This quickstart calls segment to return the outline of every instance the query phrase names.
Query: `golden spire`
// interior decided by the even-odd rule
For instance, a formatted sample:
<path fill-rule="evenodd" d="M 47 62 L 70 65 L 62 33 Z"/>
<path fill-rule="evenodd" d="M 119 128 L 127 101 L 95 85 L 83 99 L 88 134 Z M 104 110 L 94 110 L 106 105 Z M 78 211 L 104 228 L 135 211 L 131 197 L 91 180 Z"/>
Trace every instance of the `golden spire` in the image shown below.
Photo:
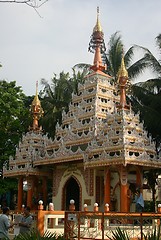
<path fill-rule="evenodd" d="M 96 24 L 93 30 L 93 32 L 100 31 L 98 32 L 102 32 L 102 28 L 99 20 L 99 7 L 97 7 L 97 19 Z"/>
<path fill-rule="evenodd" d="M 38 80 L 36 83 L 36 93 L 34 98 L 32 102 L 32 105 L 41 105 L 40 101 L 38 97 Z"/>
<path fill-rule="evenodd" d="M 43 109 L 42 109 L 40 101 L 38 97 L 38 80 L 36 83 L 36 93 L 31 105 L 31 110 L 33 117 L 33 124 L 32 129 L 35 130 L 40 130 L 38 123 L 38 121 L 41 117 L 43 114 Z"/>
<path fill-rule="evenodd" d="M 118 108 L 123 109 L 129 109 L 129 107 L 126 102 L 126 90 L 128 78 L 128 72 L 125 66 L 124 57 L 123 55 L 122 57 L 120 69 L 118 73 L 118 80 L 120 88 L 120 102 Z"/>
<path fill-rule="evenodd" d="M 124 57 L 123 55 L 122 57 L 121 64 L 118 74 L 118 80 L 122 77 L 129 79 L 128 78 L 128 72 L 125 66 Z"/>
<path fill-rule="evenodd" d="M 94 57 L 93 66 L 91 66 L 91 69 L 95 71 L 99 70 L 101 71 L 105 70 L 105 66 L 103 65 L 102 60 L 101 54 L 106 50 L 104 42 L 104 36 L 101 25 L 99 21 L 99 7 L 97 7 L 97 19 L 96 24 L 93 30 L 93 32 L 91 36 L 91 39 L 89 45 L 89 51 L 94 52 Z"/>

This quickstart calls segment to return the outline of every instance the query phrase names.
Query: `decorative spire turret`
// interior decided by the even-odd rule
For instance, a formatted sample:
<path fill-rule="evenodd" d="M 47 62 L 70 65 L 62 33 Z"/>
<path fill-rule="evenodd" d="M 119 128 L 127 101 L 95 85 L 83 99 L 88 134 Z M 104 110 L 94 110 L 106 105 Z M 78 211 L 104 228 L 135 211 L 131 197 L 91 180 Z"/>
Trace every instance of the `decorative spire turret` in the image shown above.
<path fill-rule="evenodd" d="M 38 120 L 42 117 L 43 113 L 43 109 L 42 109 L 40 101 L 38 97 L 38 82 L 36 82 L 36 94 L 32 102 L 31 107 L 30 109 L 33 116 L 33 124 L 31 129 L 34 131 L 40 130 L 39 123 L 38 125 Z"/>
<path fill-rule="evenodd" d="M 122 57 L 121 64 L 118 74 L 118 79 L 120 90 L 120 105 L 119 103 L 118 108 L 123 109 L 129 109 L 129 105 L 127 105 L 126 100 L 126 91 L 128 79 L 128 72 L 125 66 L 124 57 L 123 55 Z"/>
<path fill-rule="evenodd" d="M 97 7 L 97 19 L 96 24 L 93 30 L 93 33 L 92 33 L 89 45 L 89 49 L 88 50 L 95 53 L 94 58 L 93 66 L 91 66 L 91 69 L 95 71 L 100 70 L 102 71 L 105 70 L 105 66 L 103 65 L 102 60 L 101 54 L 105 52 L 106 48 L 105 49 L 104 37 L 104 33 L 103 33 L 101 25 L 99 19 L 99 7 Z"/>

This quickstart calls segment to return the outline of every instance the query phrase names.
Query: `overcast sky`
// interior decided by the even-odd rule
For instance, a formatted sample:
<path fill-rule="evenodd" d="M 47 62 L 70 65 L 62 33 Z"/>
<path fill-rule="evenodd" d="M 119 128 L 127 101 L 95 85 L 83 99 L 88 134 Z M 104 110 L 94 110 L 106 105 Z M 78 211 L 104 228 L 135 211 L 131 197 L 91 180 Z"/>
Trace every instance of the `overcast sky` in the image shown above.
<path fill-rule="evenodd" d="M 20 4 L 9 4 L 0 3 L 0 62 L 3 66 L 0 70 L 0 80 L 4 79 L 8 81 L 16 81 L 18 86 L 22 86 L 23 91 L 27 95 L 31 95 L 35 94 L 35 90 L 36 82 L 43 78 L 50 81 L 54 73 L 58 74 L 62 71 L 71 72 L 71 69 L 75 64 L 83 62 L 88 63 L 93 63 L 93 55 L 88 52 L 88 45 L 93 28 L 96 22 L 96 10 L 98 5 L 100 8 L 100 21 L 104 32 L 106 47 L 111 35 L 117 31 L 120 31 L 126 50 L 133 44 L 137 44 L 146 47 L 156 55 L 155 37 L 161 32 L 161 0 L 50 0 L 39 9 L 39 14 L 43 17 L 39 17 L 35 11 L 26 5 Z M 39 84 L 39 89 L 42 87 Z"/>

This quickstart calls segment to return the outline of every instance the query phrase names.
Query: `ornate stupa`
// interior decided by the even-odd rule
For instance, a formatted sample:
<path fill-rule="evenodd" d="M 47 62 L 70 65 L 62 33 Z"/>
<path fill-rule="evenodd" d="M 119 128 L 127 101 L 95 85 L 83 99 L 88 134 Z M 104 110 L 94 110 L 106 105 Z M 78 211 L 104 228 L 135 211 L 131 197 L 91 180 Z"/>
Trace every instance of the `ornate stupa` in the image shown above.
<path fill-rule="evenodd" d="M 38 84 L 36 84 L 36 94 L 32 102 L 31 107 L 31 112 L 33 119 L 32 126 L 29 127 L 29 131 L 23 135 L 18 147 L 16 150 L 15 158 L 10 157 L 9 162 L 9 167 L 5 166 L 3 169 L 4 177 L 14 177 L 18 179 L 18 190 L 17 205 L 18 209 L 21 209 L 22 205 L 26 205 L 32 208 L 37 208 L 37 199 L 41 196 L 43 197 L 45 204 L 47 200 L 47 176 L 52 176 L 49 169 L 40 169 L 40 167 L 35 167 L 34 165 L 35 157 L 39 151 L 39 153 L 43 154 L 44 148 L 46 141 L 50 141 L 47 136 L 43 135 L 42 128 L 39 124 L 39 120 L 43 114 L 43 110 L 40 101 L 38 97 Z M 41 190 L 43 185 L 43 191 Z"/>
<path fill-rule="evenodd" d="M 16 158 L 9 161 L 9 168 L 4 168 L 4 176 L 8 177 L 12 177 L 16 176 L 20 179 L 25 176 L 27 169 L 27 164 L 32 164 L 32 172 L 31 176 L 33 180 L 36 174 L 45 178 L 49 178 L 50 172 L 53 184 L 52 193 L 52 200 L 56 209 L 60 210 L 64 210 L 68 209 L 70 199 L 75 199 L 76 210 L 82 210 L 84 204 L 88 204 L 88 209 L 92 211 L 94 202 L 99 203 L 100 209 L 104 208 L 105 203 L 109 203 L 111 211 L 116 211 L 127 212 L 133 209 L 129 200 L 130 184 L 142 188 L 143 184 L 143 170 L 148 169 L 161 167 L 161 162 L 156 158 L 155 145 L 148 136 L 139 118 L 139 114 L 134 114 L 131 108 L 126 101 L 126 92 L 128 79 L 128 75 L 123 56 L 117 82 L 119 89 L 119 94 L 117 94 L 116 87 L 113 78 L 105 73 L 105 67 L 102 61 L 102 54 L 105 50 L 104 41 L 104 36 L 99 17 L 99 12 L 97 9 L 97 20 L 90 41 L 89 50 L 94 52 L 94 59 L 90 74 L 85 77 L 85 83 L 78 86 L 78 94 L 73 94 L 68 113 L 63 112 L 61 125 L 57 124 L 56 130 L 55 139 L 52 141 L 43 136 L 41 131 L 37 131 L 38 125 L 37 110 L 34 116 L 35 109 L 40 109 L 39 101 L 32 105 L 34 120 L 32 130 L 27 133 L 23 138 L 16 152 Z M 30 190 L 34 193 L 34 183 Z M 23 202 L 19 193 L 19 202 Z M 31 157 L 34 151 L 34 161 Z M 21 182 L 18 189 L 22 189 Z M 22 170 L 22 164 L 26 169 Z M 24 170 L 24 175 L 20 172 Z M 45 199 L 46 193 L 43 196 Z"/>

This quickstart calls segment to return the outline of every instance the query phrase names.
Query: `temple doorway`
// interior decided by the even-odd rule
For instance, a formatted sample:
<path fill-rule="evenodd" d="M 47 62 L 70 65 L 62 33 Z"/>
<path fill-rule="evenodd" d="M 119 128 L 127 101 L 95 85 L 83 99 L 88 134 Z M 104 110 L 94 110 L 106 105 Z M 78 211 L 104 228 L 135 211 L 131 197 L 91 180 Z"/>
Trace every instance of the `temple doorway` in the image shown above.
<path fill-rule="evenodd" d="M 69 210 L 70 199 L 71 200 L 72 198 L 75 202 L 75 210 L 78 211 L 80 210 L 80 188 L 77 182 L 74 177 L 71 177 L 66 183 L 63 190 L 63 194 L 64 198 L 63 196 L 64 202 L 63 200 L 64 204 L 64 210 Z"/>

